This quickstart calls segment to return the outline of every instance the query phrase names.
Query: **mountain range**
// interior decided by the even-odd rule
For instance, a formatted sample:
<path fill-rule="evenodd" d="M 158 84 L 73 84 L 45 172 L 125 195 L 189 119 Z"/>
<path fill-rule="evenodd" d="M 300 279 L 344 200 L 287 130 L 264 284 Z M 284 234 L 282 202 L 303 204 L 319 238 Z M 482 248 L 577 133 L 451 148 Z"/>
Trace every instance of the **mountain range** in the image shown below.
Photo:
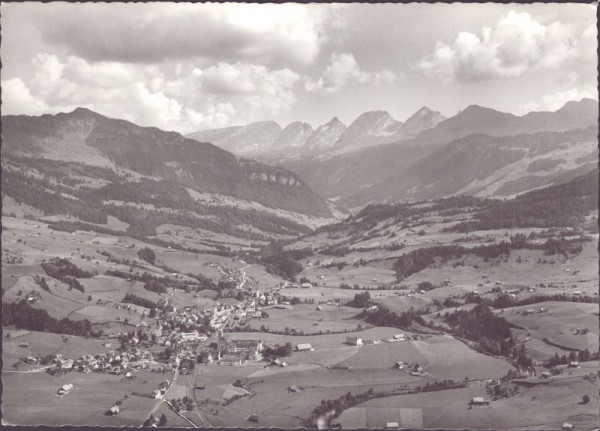
<path fill-rule="evenodd" d="M 187 135 L 188 138 L 212 143 L 240 156 L 261 158 L 270 162 L 313 156 L 321 158 L 377 145 L 402 141 L 412 138 L 422 131 L 432 127 L 445 119 L 440 113 L 423 106 L 404 123 L 396 120 L 386 111 L 370 111 L 362 114 L 347 126 L 336 117 L 314 130 L 308 123 L 294 122 L 283 129 L 273 121 L 252 123 L 246 126 L 238 126 L 200 131 Z"/>
<path fill-rule="evenodd" d="M 576 102 L 569 102 L 555 112 L 535 112 L 520 116 L 472 105 L 449 119 L 424 106 L 402 124 L 385 111 L 372 111 L 362 114 L 347 127 L 336 117 L 314 130 L 308 123 L 294 122 L 283 129 L 272 121 L 200 132 L 186 136 L 109 118 L 83 108 L 55 115 L 2 117 L 2 160 L 7 173 L 20 169 L 21 181 L 33 181 L 46 175 L 43 161 L 61 163 L 53 178 L 37 186 L 69 197 L 68 207 L 78 199 L 86 199 L 94 187 L 105 191 L 123 188 L 150 187 L 145 193 L 151 201 L 155 193 L 148 190 L 171 190 L 175 187 L 185 188 L 184 199 L 202 194 L 255 203 L 262 210 L 285 211 L 323 219 L 332 217 L 332 204 L 343 210 L 356 210 L 373 203 L 423 200 L 455 195 L 507 197 L 564 181 L 597 169 L 598 102 L 589 98 Z M 83 165 L 89 174 L 75 174 Z M 82 183 L 69 189 L 68 184 L 73 181 Z M 170 186 L 156 186 L 152 181 L 162 182 Z"/>
<path fill-rule="evenodd" d="M 280 162 L 284 166 L 295 172 L 323 196 L 347 208 L 361 207 L 368 203 L 408 199 L 422 199 L 442 196 L 446 193 L 489 195 L 497 196 L 510 195 L 551 183 L 560 175 L 597 162 L 598 101 L 584 99 L 578 102 L 570 102 L 555 112 L 535 112 L 521 117 L 473 105 L 454 116 L 420 132 L 413 138 L 389 144 L 370 146 L 343 153 L 331 154 L 326 157 L 314 155 Z M 539 147 L 536 155 L 526 152 L 524 148 L 540 139 L 548 139 L 549 145 Z M 434 166 L 437 171 L 437 180 L 425 176 Z M 455 188 L 448 188 L 452 178 L 461 177 Z M 590 130 L 569 134 L 565 131 L 590 128 Z M 518 150 L 511 148 L 513 141 Z M 508 159 L 504 159 L 512 150 L 512 154 Z M 475 172 L 474 167 L 484 169 Z M 548 166 L 545 170 L 539 166 Z"/>

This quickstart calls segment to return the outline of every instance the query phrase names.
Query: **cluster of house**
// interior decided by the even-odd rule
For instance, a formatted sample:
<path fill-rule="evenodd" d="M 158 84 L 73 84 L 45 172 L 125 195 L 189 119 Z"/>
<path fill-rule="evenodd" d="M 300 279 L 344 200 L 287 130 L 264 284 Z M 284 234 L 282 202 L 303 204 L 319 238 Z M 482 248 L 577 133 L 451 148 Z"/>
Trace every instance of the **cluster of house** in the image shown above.
<path fill-rule="evenodd" d="M 75 371 L 86 373 L 93 371 L 114 374 L 118 375 L 123 374 L 128 378 L 133 378 L 131 371 L 148 367 L 148 362 L 152 361 L 152 354 L 142 349 L 138 349 L 130 352 L 119 352 L 111 351 L 107 353 L 94 355 L 84 355 L 76 359 L 68 358 L 64 358 L 62 354 L 53 355 L 49 362 L 55 365 L 47 369 L 47 372 L 52 375 L 60 375 L 68 372 Z M 39 358 L 30 356 L 26 358 L 28 363 L 48 362 L 48 358 Z"/>

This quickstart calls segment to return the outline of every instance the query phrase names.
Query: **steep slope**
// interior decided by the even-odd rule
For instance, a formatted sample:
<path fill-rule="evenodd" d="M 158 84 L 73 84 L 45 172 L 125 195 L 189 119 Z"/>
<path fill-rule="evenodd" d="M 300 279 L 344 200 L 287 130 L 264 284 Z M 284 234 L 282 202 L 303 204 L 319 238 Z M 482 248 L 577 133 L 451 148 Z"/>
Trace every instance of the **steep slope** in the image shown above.
<path fill-rule="evenodd" d="M 280 152 L 283 151 L 293 151 L 297 150 L 303 146 L 314 131 L 310 124 L 297 121 L 290 124 L 286 127 L 283 130 L 275 140 L 271 146 L 270 151 Z"/>
<path fill-rule="evenodd" d="M 406 120 L 399 132 L 395 136 L 397 140 L 401 140 L 412 139 L 422 132 L 432 128 L 446 119 L 440 112 L 432 110 L 426 107 L 422 107 Z"/>
<path fill-rule="evenodd" d="M 393 119 L 389 113 L 385 111 L 370 111 L 362 114 L 348 126 L 335 145 L 337 147 L 355 147 L 364 148 L 370 146 L 392 142 L 395 140 L 394 136 L 401 128 L 403 124 Z"/>
<path fill-rule="evenodd" d="M 77 162 L 126 172 L 133 177 L 143 176 L 173 182 L 200 192 L 222 194 L 257 202 L 263 205 L 311 215 L 328 215 L 330 211 L 326 203 L 308 188 L 300 178 L 289 171 L 249 160 L 238 160 L 234 155 L 211 144 L 188 139 L 175 132 L 165 132 L 155 128 L 145 128 L 126 121 L 107 118 L 86 109 L 80 108 L 69 114 L 45 115 L 40 117 L 8 116 L 2 118 L 3 157 L 25 157 L 38 159 L 42 158 L 66 162 Z"/>
<path fill-rule="evenodd" d="M 318 127 L 308 139 L 302 148 L 302 152 L 306 154 L 317 154 L 328 150 L 334 147 L 340 138 L 346 130 L 346 126 L 336 117 L 335 117 L 327 123 Z"/>
<path fill-rule="evenodd" d="M 472 135 L 456 140 L 423 158 L 411 166 L 375 185 L 358 191 L 349 197 L 342 199 L 342 203 L 350 207 L 360 206 L 368 203 L 412 199 L 433 199 L 458 194 L 464 194 L 480 196 L 508 196 L 527 191 L 578 175 L 594 168 L 597 162 L 597 126 L 563 132 L 544 132 L 505 137 L 494 137 L 486 135 Z"/>
<path fill-rule="evenodd" d="M 432 148 L 413 145 L 400 145 L 392 144 L 374 146 L 328 157 L 305 157 L 300 159 L 280 161 L 281 165 L 294 172 L 306 181 L 311 189 L 318 190 L 320 195 L 329 199 L 337 199 L 346 197 L 385 179 L 408 167 L 430 152 Z"/>
<path fill-rule="evenodd" d="M 187 135 L 188 138 L 203 142 L 209 142 L 219 147 L 238 155 L 247 156 L 255 155 L 260 153 L 271 147 L 282 131 L 281 127 L 274 121 L 255 122 L 245 126 L 237 126 L 221 129 L 215 129 L 197 132 Z"/>

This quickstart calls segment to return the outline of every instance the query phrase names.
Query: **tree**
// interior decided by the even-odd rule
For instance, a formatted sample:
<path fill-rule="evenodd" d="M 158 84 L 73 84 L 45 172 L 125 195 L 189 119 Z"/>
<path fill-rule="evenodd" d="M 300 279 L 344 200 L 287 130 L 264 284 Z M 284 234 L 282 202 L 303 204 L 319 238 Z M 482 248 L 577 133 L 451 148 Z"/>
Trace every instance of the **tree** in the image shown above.
<path fill-rule="evenodd" d="M 160 418 L 159 422 L 159 426 L 165 426 L 167 423 L 167 419 L 165 414 L 163 413 Z"/>
<path fill-rule="evenodd" d="M 89 294 L 87 300 L 90 301 L 92 301 L 92 296 L 90 295 Z"/>
<path fill-rule="evenodd" d="M 584 395 L 582 399 L 582 403 L 584 404 L 588 404 L 590 401 L 590 397 L 588 395 Z"/>
<path fill-rule="evenodd" d="M 144 247 L 138 251 L 138 256 L 145 261 L 153 265 L 156 261 L 156 256 L 153 250 L 147 247 Z"/>

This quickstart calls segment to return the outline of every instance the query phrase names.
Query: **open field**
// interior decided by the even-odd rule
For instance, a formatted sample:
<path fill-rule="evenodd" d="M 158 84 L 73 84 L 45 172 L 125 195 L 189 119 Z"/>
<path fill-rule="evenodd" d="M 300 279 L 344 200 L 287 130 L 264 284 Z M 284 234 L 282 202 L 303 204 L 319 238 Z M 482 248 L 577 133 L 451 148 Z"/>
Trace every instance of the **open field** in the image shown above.
<path fill-rule="evenodd" d="M 63 376 L 52 376 L 45 373 L 3 373 L 3 408 L 4 420 L 11 424 L 28 425 L 36 425 L 43 424 L 52 426 L 67 425 L 139 426 L 153 406 L 156 400 L 132 395 L 132 391 L 149 392 L 157 388 L 158 384 L 164 379 L 164 375 L 143 371 L 136 373 L 136 379 L 125 379 L 121 376 L 92 373 L 79 373 L 73 372 Z M 124 399 L 119 417 L 104 416 L 105 411 L 112 407 L 116 401 Z M 63 397 L 56 395 L 57 390 L 63 385 L 71 382 L 74 386 L 73 391 Z"/>
<path fill-rule="evenodd" d="M 481 354 L 469 348 L 461 342 L 449 336 L 444 336 L 415 341 L 410 341 L 364 346 L 357 354 L 342 362 L 342 364 L 351 366 L 353 370 L 368 369 L 379 369 L 392 368 L 395 363 L 399 361 L 406 363 L 418 363 L 423 366 L 425 372 L 431 374 L 430 379 L 435 380 L 451 379 L 462 380 L 466 377 L 473 379 L 483 379 L 503 377 L 512 367 L 507 362 Z"/>
<path fill-rule="evenodd" d="M 586 348 L 595 352 L 598 348 L 598 304 L 592 304 L 565 302 L 543 302 L 529 306 L 514 307 L 505 310 L 503 315 L 509 322 L 524 328 L 535 338 L 539 340 L 547 339 L 561 346 L 582 350 Z M 584 335 L 575 335 L 572 330 L 588 328 L 589 332 Z M 515 313 L 518 311 L 522 312 L 532 308 L 536 313 L 525 315 Z M 541 306 L 549 311 L 537 312 Z"/>
<path fill-rule="evenodd" d="M 489 399 L 483 386 L 419 394 L 396 396 L 371 400 L 359 405 L 359 407 L 374 408 L 394 407 L 399 408 L 420 408 L 423 412 L 423 427 L 428 428 L 464 428 L 515 429 L 525 428 L 544 429 L 558 429 L 563 422 L 572 423 L 578 429 L 590 429 L 597 425 L 597 413 L 598 397 L 594 385 L 579 377 L 521 390 L 517 396 L 492 402 L 488 407 L 470 407 L 468 404 L 473 396 L 480 396 Z M 339 420 L 344 427 L 352 428 L 361 424 L 353 425 L 351 419 L 353 415 L 349 412 L 343 414 Z M 588 394 L 593 400 L 585 406 L 580 403 L 583 394 Z"/>
<path fill-rule="evenodd" d="M 267 325 L 270 330 L 284 331 L 286 328 L 293 329 L 307 333 L 313 333 L 321 331 L 325 333 L 328 331 L 336 332 L 345 330 L 352 331 L 356 329 L 359 324 L 365 326 L 364 322 L 357 319 L 352 319 L 362 310 L 349 307 L 339 307 L 324 305 L 320 305 L 321 310 L 316 310 L 317 305 L 307 304 L 301 304 L 292 306 L 283 306 L 286 308 L 270 307 L 265 309 L 269 316 L 267 319 L 250 319 L 248 323 L 251 328 L 259 330 L 262 325 Z"/>

